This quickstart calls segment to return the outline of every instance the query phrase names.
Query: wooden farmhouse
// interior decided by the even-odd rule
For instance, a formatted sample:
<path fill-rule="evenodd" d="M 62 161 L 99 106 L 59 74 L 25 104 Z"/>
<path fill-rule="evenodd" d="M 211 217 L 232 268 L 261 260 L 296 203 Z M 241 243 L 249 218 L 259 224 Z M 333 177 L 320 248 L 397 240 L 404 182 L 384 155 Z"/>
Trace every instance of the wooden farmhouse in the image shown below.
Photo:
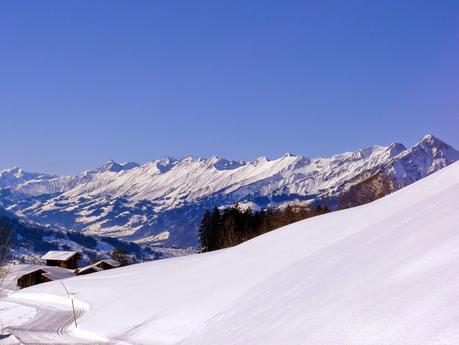
<path fill-rule="evenodd" d="M 63 279 L 75 276 L 74 272 L 72 270 L 59 267 L 48 266 L 32 265 L 27 265 L 21 268 L 16 272 L 17 287 L 21 289 L 24 288 L 46 282 Z"/>
<path fill-rule="evenodd" d="M 120 262 L 117 261 L 112 259 L 104 259 L 94 264 L 96 265 L 102 269 L 105 270 L 119 267 L 120 266 Z"/>
<path fill-rule="evenodd" d="M 69 269 L 74 269 L 78 268 L 78 260 L 82 257 L 80 252 L 76 251 L 50 251 L 40 258 L 45 261 L 47 266 L 56 266 Z"/>
<path fill-rule="evenodd" d="M 115 268 L 120 266 L 120 264 L 118 261 L 110 259 L 104 259 L 106 260 L 101 260 L 95 263 L 82 268 L 78 270 L 78 275 L 84 275 L 86 274 L 98 272 L 104 270 Z"/>
<path fill-rule="evenodd" d="M 20 289 L 24 288 L 44 282 L 42 274 L 46 272 L 42 268 L 32 267 L 28 269 L 24 269 L 24 271 L 20 272 L 18 276 L 17 277 L 17 287 Z"/>

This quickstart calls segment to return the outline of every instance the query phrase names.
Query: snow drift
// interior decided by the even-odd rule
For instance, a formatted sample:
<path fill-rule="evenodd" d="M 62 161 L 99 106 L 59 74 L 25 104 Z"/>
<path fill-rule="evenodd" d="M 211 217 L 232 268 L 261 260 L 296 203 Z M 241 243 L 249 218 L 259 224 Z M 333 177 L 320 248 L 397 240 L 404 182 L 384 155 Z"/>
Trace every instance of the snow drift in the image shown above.
<path fill-rule="evenodd" d="M 81 331 L 96 333 L 106 338 L 119 339 L 138 344 L 223 345 L 386 344 L 459 344 L 459 162 L 448 167 L 395 193 L 366 205 L 313 218 L 284 227 L 233 248 L 210 253 L 141 264 L 66 280 L 66 284 L 75 297 L 91 307 L 80 320 Z M 38 298 L 43 294 L 61 296 L 66 294 L 57 282 L 44 284 L 16 293 L 12 298 L 16 300 L 23 297 Z"/>

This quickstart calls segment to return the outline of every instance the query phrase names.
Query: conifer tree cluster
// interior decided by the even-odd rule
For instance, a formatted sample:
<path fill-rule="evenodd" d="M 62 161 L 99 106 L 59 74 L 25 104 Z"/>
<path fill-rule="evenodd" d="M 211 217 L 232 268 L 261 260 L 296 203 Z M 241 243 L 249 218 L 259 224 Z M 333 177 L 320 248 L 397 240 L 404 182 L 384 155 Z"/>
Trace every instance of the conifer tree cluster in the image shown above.
<path fill-rule="evenodd" d="M 199 231 L 200 243 L 202 252 L 206 252 L 229 247 L 239 244 L 260 235 L 283 226 L 314 216 L 330 212 L 328 207 L 318 206 L 312 209 L 304 207 L 294 207 L 289 205 L 284 208 L 271 208 L 255 212 L 249 208 L 243 211 L 237 204 L 232 207 L 227 208 L 222 211 L 216 207 L 211 211 L 207 210 L 203 215 Z"/>
<path fill-rule="evenodd" d="M 119 262 L 121 266 L 126 266 L 135 263 L 135 259 L 124 249 L 119 247 L 113 250 L 110 256 L 110 258 L 114 260 Z"/>

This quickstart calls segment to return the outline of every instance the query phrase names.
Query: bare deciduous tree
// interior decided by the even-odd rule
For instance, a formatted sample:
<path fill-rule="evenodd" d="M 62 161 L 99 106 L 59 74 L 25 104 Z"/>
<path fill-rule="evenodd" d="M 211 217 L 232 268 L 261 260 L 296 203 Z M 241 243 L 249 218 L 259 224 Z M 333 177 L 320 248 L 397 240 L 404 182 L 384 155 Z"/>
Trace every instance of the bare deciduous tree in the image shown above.
<path fill-rule="evenodd" d="M 9 254 L 10 248 L 11 232 L 9 228 L 3 225 L 0 225 L 0 267 L 4 265 L 6 262 Z"/>
<path fill-rule="evenodd" d="M 9 228 L 3 225 L 0 225 L 0 294 L 2 289 L 6 274 L 7 274 L 6 265 L 10 250 L 11 238 L 11 232 Z"/>

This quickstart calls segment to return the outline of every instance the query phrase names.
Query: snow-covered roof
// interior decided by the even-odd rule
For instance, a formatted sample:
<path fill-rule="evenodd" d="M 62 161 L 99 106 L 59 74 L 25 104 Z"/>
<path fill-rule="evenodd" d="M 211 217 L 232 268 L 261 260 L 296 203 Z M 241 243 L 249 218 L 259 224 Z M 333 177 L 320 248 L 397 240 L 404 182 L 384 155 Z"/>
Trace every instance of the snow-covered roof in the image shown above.
<path fill-rule="evenodd" d="M 75 275 L 72 270 L 59 267 L 55 266 L 45 266 L 41 269 L 46 272 L 42 274 L 42 275 L 50 279 L 51 280 L 58 280 L 67 278 L 71 277 Z"/>
<path fill-rule="evenodd" d="M 101 265 L 99 264 L 103 262 L 113 267 L 119 267 L 121 265 L 120 262 L 117 261 L 112 259 L 103 259 L 105 260 L 101 260 L 94 265 Z"/>
<path fill-rule="evenodd" d="M 98 264 L 92 264 L 87 266 L 86 266 L 78 270 L 79 275 L 80 274 L 90 270 L 93 270 L 98 272 L 104 270 L 98 266 L 96 265 Z"/>
<path fill-rule="evenodd" d="M 105 260 L 101 260 L 95 263 L 84 267 L 78 270 L 78 271 L 80 274 L 89 270 L 93 269 L 98 272 L 103 270 L 104 269 L 100 267 L 100 264 L 103 262 L 113 267 L 118 267 L 121 265 L 120 262 L 117 261 L 112 259 L 103 259 Z"/>
<path fill-rule="evenodd" d="M 16 279 L 20 278 L 25 275 L 37 271 L 43 271 L 42 275 L 47 277 L 52 280 L 64 279 L 75 275 L 72 270 L 67 269 L 56 266 L 32 265 L 28 265 L 24 266 L 17 268 L 14 272 Z"/>
<path fill-rule="evenodd" d="M 64 261 L 68 260 L 75 255 L 80 253 L 77 251 L 49 251 L 49 252 L 42 256 L 41 259 L 46 260 L 59 260 Z"/>
<path fill-rule="evenodd" d="M 2 287 L 8 290 L 14 291 L 17 290 L 17 280 L 24 276 L 33 272 L 41 271 L 41 274 L 47 277 L 51 280 L 55 280 L 62 279 L 74 276 L 74 274 L 71 270 L 59 267 L 52 267 L 43 265 L 27 264 L 11 264 L 4 267 L 6 271 L 6 276 L 3 281 Z"/>
<path fill-rule="evenodd" d="M 39 269 L 37 265 L 19 264 L 10 264 L 1 268 L 6 272 L 6 276 L 3 278 L 2 287 L 8 290 L 13 290 L 11 291 L 17 290 L 17 278 L 19 278 L 25 274 L 30 273 Z"/>
<path fill-rule="evenodd" d="M 25 275 L 38 271 L 42 271 L 45 272 L 43 268 L 45 266 L 33 265 L 27 265 L 27 266 L 19 268 L 19 269 L 14 271 L 14 272 L 16 279 L 18 279 Z"/>

